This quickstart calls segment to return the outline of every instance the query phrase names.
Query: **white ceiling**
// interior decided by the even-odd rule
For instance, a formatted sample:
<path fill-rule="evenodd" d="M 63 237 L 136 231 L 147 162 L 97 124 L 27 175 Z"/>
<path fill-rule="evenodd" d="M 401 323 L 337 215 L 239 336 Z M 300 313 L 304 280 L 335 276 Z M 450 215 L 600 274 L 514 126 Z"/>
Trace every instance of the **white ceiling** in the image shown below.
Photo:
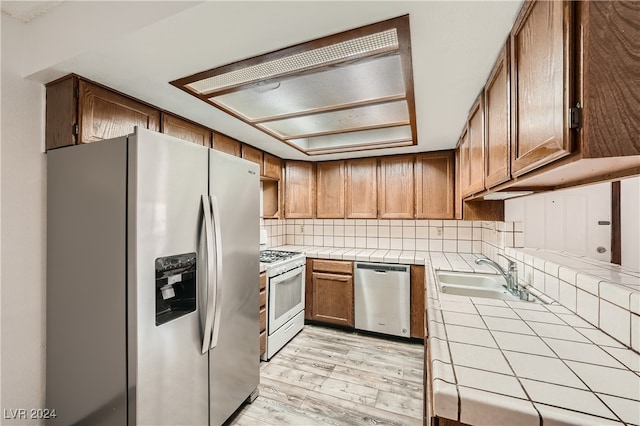
<path fill-rule="evenodd" d="M 449 149 L 455 146 L 469 109 L 483 86 L 513 23 L 522 1 L 408 1 L 343 1 L 227 2 L 213 1 L 196 4 L 134 31 L 130 31 L 75 56 L 44 68 L 29 77 L 44 83 L 70 72 L 78 74 L 200 123 L 286 159 L 312 159 L 294 149 L 200 101 L 172 86 L 168 82 L 191 74 L 323 36 L 406 14 L 410 15 L 413 67 L 418 135 L 418 146 L 403 148 L 312 157 L 317 160 Z M 64 2 L 68 9 L 77 2 Z M 155 2 L 146 2 L 149 8 L 153 8 Z M 55 11 L 62 14 L 62 7 Z"/>
<path fill-rule="evenodd" d="M 55 7 L 61 4 L 63 1 L 2 1 L 1 8 L 2 13 L 12 17 L 21 21 L 27 23 L 36 18 L 45 14 Z"/>

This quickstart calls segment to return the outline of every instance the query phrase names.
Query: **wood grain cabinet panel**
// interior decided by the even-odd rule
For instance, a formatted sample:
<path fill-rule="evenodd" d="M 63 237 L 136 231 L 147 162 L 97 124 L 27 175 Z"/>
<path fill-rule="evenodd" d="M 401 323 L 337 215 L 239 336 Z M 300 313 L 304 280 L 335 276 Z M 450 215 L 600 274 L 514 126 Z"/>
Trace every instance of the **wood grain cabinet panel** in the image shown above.
<path fill-rule="evenodd" d="M 567 125 L 572 99 L 572 53 L 570 43 L 573 37 L 573 2 L 549 1 L 531 1 L 524 4 L 511 33 L 511 80 L 513 100 L 512 111 L 512 175 L 518 176 L 565 156 L 571 153 L 571 134 Z"/>
<path fill-rule="evenodd" d="M 463 195 L 469 195 L 484 190 L 484 118 L 483 97 L 481 94 L 470 111 L 468 125 L 468 162 L 467 166 L 468 185 Z"/>
<path fill-rule="evenodd" d="M 470 179 L 469 173 L 470 163 L 470 151 L 468 127 L 466 125 L 460 137 L 458 148 L 459 182 L 459 188 L 460 200 L 469 193 Z"/>
<path fill-rule="evenodd" d="M 78 107 L 79 113 L 79 143 L 87 143 L 126 135 L 134 132 L 134 127 L 137 126 L 155 131 L 159 131 L 160 117 L 159 110 L 99 86 L 80 80 L 79 85 L 79 103 Z"/>
<path fill-rule="evenodd" d="M 353 275 L 336 274 L 320 272 L 313 272 L 312 280 L 313 296 L 313 310 L 312 319 L 315 321 L 344 326 L 354 328 L 354 300 Z"/>
<path fill-rule="evenodd" d="M 214 149 L 237 157 L 241 157 L 241 142 L 238 141 L 221 133 L 213 131 L 212 148 Z"/>
<path fill-rule="evenodd" d="M 590 1 L 577 3 L 582 41 L 582 67 L 579 91 L 582 105 L 582 129 L 580 133 L 582 154 L 586 158 L 629 156 L 636 156 L 640 154 L 640 57 L 640 1 Z"/>
<path fill-rule="evenodd" d="M 415 214 L 414 197 L 414 156 L 386 157 L 381 158 L 380 162 L 379 185 L 379 195 L 378 202 L 380 219 L 413 219 Z"/>
<path fill-rule="evenodd" d="M 259 165 L 260 169 L 260 176 L 264 175 L 263 153 L 262 151 L 251 146 L 247 145 L 243 143 L 241 148 L 242 158 L 255 163 Z"/>
<path fill-rule="evenodd" d="M 162 121 L 161 132 L 180 139 L 198 144 L 207 147 L 211 147 L 211 137 L 212 131 L 205 127 L 170 114 L 162 112 Z"/>
<path fill-rule="evenodd" d="M 301 161 L 285 161 L 285 218 L 313 218 L 314 214 L 315 200 L 314 193 L 315 191 L 314 164 L 309 162 Z"/>
<path fill-rule="evenodd" d="M 260 292 L 259 305 L 259 315 L 260 347 L 260 353 L 261 357 L 264 353 L 266 348 L 266 283 L 267 279 L 266 272 L 259 273 L 259 288 Z"/>
<path fill-rule="evenodd" d="M 377 176 L 377 159 L 373 158 L 364 158 L 366 159 L 347 160 L 346 165 L 347 176 L 346 189 L 346 214 L 348 219 L 373 219 L 377 218 L 377 199 L 378 195 Z"/>
<path fill-rule="evenodd" d="M 73 77 L 68 77 L 46 85 L 46 122 L 45 137 L 47 150 L 61 147 L 75 145 L 77 138 L 74 128 L 78 121 L 78 110 L 76 93 L 78 84 L 78 79 Z"/>
<path fill-rule="evenodd" d="M 266 152 L 263 152 L 263 176 L 270 179 L 277 180 L 281 180 L 282 176 L 282 161 L 281 159 Z"/>
<path fill-rule="evenodd" d="M 410 270 L 411 274 L 410 289 L 410 336 L 414 338 L 424 339 L 426 335 L 425 310 L 425 267 L 421 265 L 411 265 Z"/>
<path fill-rule="evenodd" d="M 426 218 L 435 219 L 454 219 L 455 196 L 454 187 L 454 151 L 444 151 L 425 154 L 416 155 L 415 175 L 416 218 L 422 219 Z"/>
<path fill-rule="evenodd" d="M 486 84 L 484 100 L 485 104 L 485 185 L 487 189 L 510 179 L 510 149 L 511 139 L 510 116 L 510 102 L 509 45 L 508 40 L 503 48 Z"/>
<path fill-rule="evenodd" d="M 331 161 L 329 162 L 321 162 L 316 164 L 316 218 L 345 218 L 345 161 Z"/>

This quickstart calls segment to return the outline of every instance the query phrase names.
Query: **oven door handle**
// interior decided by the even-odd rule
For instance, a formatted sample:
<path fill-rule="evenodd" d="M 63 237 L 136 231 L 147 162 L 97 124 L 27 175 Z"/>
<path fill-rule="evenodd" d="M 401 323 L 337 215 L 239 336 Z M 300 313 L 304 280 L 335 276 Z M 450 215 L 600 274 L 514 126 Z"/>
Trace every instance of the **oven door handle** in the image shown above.
<path fill-rule="evenodd" d="M 301 274 L 305 271 L 303 266 L 299 266 L 283 274 L 275 276 L 270 278 L 270 284 L 276 284 L 276 285 L 291 278 Z"/>

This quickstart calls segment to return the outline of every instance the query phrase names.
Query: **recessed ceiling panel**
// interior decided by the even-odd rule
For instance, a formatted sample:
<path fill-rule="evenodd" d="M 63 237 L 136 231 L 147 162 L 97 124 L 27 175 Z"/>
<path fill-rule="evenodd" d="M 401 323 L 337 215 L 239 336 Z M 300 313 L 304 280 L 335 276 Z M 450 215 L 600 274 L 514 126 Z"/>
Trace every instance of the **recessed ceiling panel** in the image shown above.
<path fill-rule="evenodd" d="M 288 141 L 306 149 L 334 148 L 343 145 L 360 145 L 370 143 L 376 144 L 381 142 L 400 141 L 406 142 L 412 139 L 410 125 L 403 126 L 350 132 L 331 135 L 294 139 Z"/>
<path fill-rule="evenodd" d="M 202 72 L 170 82 L 174 85 L 221 110 L 310 155 L 326 150 L 338 152 L 376 147 L 417 144 L 409 24 L 409 15 L 395 18 L 307 42 Z"/>
<path fill-rule="evenodd" d="M 346 66 L 337 66 L 329 67 L 313 73 L 257 83 L 242 89 L 211 98 L 210 100 L 223 106 L 252 121 L 259 121 L 283 115 L 305 113 L 333 106 L 338 108 L 346 105 L 395 97 L 404 97 L 406 91 L 403 78 L 401 60 L 399 54 L 395 54 L 360 61 Z"/>
<path fill-rule="evenodd" d="M 357 130 L 388 125 L 409 124 L 409 115 L 406 101 L 393 102 L 350 109 L 297 117 L 260 124 L 270 131 L 279 135 L 284 139 L 303 137 Z"/>

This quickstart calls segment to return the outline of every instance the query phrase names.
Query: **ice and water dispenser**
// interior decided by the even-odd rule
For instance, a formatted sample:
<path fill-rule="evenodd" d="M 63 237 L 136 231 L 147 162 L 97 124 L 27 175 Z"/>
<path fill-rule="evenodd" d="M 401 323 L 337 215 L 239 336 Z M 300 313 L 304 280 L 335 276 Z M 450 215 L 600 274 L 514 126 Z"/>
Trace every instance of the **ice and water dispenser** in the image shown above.
<path fill-rule="evenodd" d="M 155 262 L 156 292 L 156 326 L 158 326 L 183 316 L 196 310 L 196 252 L 165 257 L 157 258 Z"/>

